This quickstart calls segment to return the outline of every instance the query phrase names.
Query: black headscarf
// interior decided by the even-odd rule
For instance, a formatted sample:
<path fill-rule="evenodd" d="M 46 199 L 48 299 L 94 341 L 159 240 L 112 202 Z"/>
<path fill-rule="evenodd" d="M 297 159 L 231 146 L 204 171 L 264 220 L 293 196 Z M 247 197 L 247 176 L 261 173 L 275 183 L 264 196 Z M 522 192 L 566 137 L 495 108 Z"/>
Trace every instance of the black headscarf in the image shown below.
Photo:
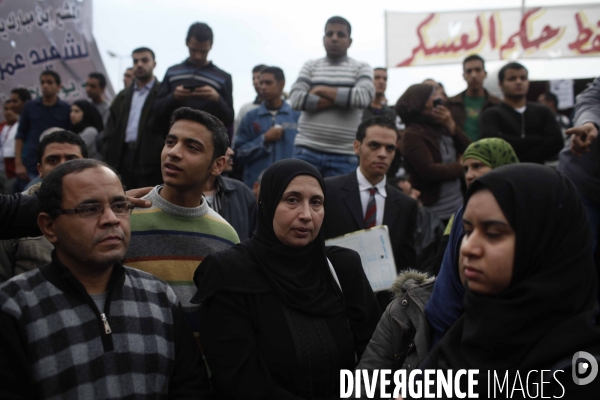
<path fill-rule="evenodd" d="M 465 313 L 449 330 L 430 355 L 430 360 L 440 368 L 479 368 L 511 371 L 533 369 L 548 366 L 600 340 L 600 330 L 592 324 L 596 308 L 596 275 L 592 259 L 591 228 L 576 189 L 568 178 L 551 168 L 534 164 L 517 164 L 500 167 L 475 180 L 468 191 L 467 201 L 476 191 L 489 188 L 516 234 L 514 269 L 511 283 L 506 290 L 495 296 L 478 295 L 467 288 L 464 305 Z"/>
<path fill-rule="evenodd" d="M 101 115 L 94 105 L 88 101 L 82 100 L 77 100 L 72 104 L 78 107 L 82 110 L 83 114 L 82 120 L 78 123 L 73 125 L 71 129 L 73 132 L 78 134 L 88 127 L 94 127 L 99 132 L 103 131 L 104 127 Z"/>
<path fill-rule="evenodd" d="M 298 159 L 285 159 L 272 164 L 265 172 L 262 178 L 259 199 L 258 228 L 254 236 L 238 245 L 228 252 L 217 253 L 200 265 L 194 277 L 198 291 L 192 302 L 198 303 L 220 291 L 235 291 L 253 293 L 275 291 L 283 303 L 293 309 L 316 316 L 334 316 L 344 312 L 344 305 L 341 294 L 330 271 L 327 261 L 324 242 L 323 229 L 321 229 L 316 239 L 305 247 L 297 248 L 287 246 L 277 238 L 273 228 L 275 212 L 284 192 L 293 178 L 302 175 L 315 177 L 325 194 L 325 186 L 323 178 L 317 169 L 308 163 Z M 217 270 L 211 266 L 213 256 L 216 264 L 229 270 L 237 272 L 229 274 L 221 268 Z"/>

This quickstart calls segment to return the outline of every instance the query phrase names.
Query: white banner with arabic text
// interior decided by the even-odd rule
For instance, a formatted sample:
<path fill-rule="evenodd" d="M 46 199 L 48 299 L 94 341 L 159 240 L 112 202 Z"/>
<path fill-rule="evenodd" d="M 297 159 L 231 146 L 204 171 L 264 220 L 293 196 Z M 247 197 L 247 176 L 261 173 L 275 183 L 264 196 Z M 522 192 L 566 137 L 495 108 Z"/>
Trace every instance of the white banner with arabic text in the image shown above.
<path fill-rule="evenodd" d="M 467 55 L 478 54 L 486 60 L 505 60 L 542 58 L 546 59 L 600 55 L 600 6 L 594 5 L 539 8 L 517 9 L 431 13 L 410 13 L 386 12 L 386 48 L 387 64 L 388 68 L 451 63 L 460 63 Z"/>
<path fill-rule="evenodd" d="M 50 69 L 61 75 L 62 89 L 59 95 L 61 99 L 70 102 L 80 98 L 86 98 L 84 85 L 89 73 L 100 72 L 107 76 L 102 60 L 92 34 L 92 1 L 62 0 L 0 0 L 0 106 L 10 95 L 11 88 L 26 87 L 35 99 L 41 95 L 39 76 L 43 70 Z M 106 98 L 110 99 L 114 96 L 114 92 L 107 78 Z"/>

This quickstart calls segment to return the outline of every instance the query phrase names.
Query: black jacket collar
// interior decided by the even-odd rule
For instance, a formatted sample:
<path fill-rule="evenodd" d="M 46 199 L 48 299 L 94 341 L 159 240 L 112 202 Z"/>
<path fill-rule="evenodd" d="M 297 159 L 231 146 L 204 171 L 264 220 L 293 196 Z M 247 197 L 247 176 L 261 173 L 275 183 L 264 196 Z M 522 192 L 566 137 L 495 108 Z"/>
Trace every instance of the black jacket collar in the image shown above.
<path fill-rule="evenodd" d="M 65 293 L 78 296 L 89 297 L 84 287 L 78 279 L 71 273 L 67 267 L 58 260 L 55 249 L 53 250 L 51 256 L 52 260 L 50 264 L 40 268 L 40 271 L 47 280 L 59 289 Z M 122 287 L 125 279 L 125 269 L 120 263 L 114 265 L 113 270 L 107 289 L 109 293 L 114 286 Z"/>

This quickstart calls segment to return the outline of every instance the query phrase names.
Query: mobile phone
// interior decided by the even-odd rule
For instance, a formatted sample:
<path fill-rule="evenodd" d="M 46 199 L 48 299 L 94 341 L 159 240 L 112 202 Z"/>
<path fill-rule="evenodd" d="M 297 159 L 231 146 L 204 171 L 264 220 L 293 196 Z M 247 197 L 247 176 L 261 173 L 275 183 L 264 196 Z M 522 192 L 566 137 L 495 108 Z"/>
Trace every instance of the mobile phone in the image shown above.
<path fill-rule="evenodd" d="M 438 107 L 438 106 L 442 105 L 443 101 L 441 100 L 443 99 L 438 98 L 434 99 L 433 104 L 434 107 Z"/>
<path fill-rule="evenodd" d="M 187 85 L 183 85 L 184 89 L 190 90 L 193 91 L 197 88 L 200 87 L 205 86 L 202 84 L 185 84 Z"/>

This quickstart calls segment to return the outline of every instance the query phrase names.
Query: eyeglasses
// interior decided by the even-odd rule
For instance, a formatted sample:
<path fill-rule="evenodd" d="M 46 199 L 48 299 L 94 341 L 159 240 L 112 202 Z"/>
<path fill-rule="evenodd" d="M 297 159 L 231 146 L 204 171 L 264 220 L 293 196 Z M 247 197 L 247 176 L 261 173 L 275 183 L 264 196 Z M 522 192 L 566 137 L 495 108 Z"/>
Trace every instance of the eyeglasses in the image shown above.
<path fill-rule="evenodd" d="M 84 204 L 72 209 L 60 209 L 58 214 L 78 214 L 82 218 L 86 218 L 99 217 L 103 214 L 105 210 L 105 206 L 101 204 L 93 203 L 88 204 Z M 123 216 L 127 216 L 131 214 L 132 210 L 135 206 L 127 201 L 123 201 L 119 202 L 111 203 L 110 207 L 113 213 L 118 217 Z"/>

